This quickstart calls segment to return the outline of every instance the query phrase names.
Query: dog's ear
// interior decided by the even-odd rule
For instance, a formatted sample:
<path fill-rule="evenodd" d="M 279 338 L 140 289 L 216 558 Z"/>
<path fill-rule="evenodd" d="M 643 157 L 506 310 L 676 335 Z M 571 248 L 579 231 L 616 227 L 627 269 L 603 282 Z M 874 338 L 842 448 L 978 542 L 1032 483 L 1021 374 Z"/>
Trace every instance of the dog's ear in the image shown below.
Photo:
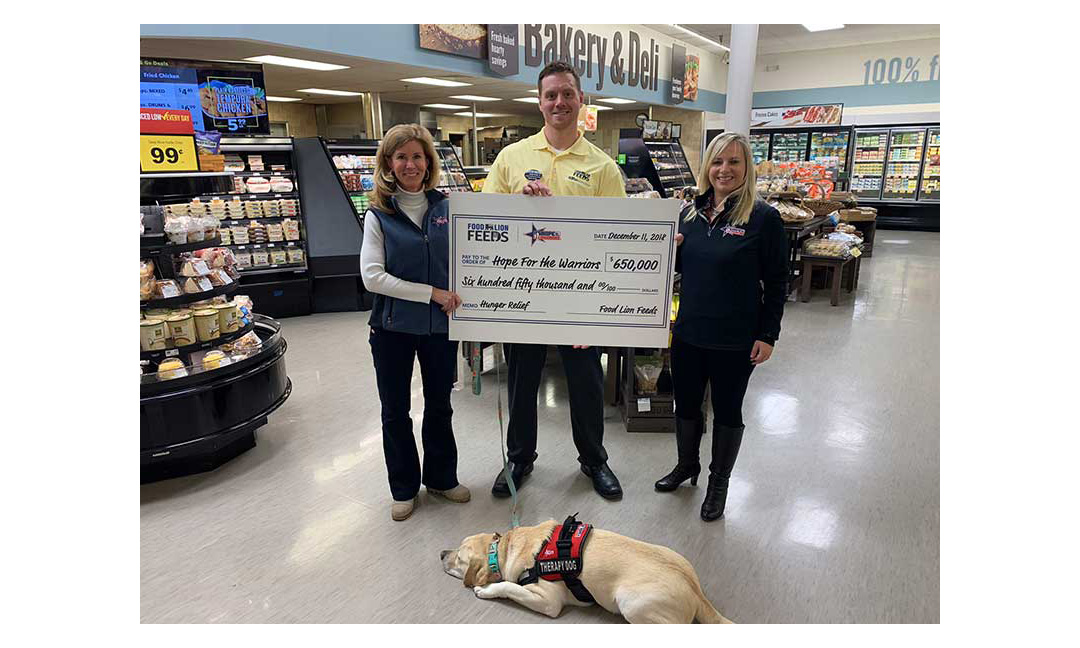
<path fill-rule="evenodd" d="M 463 577 L 463 585 L 467 588 L 471 588 L 482 583 L 478 583 L 478 575 L 483 575 L 482 565 L 474 559 L 470 561 L 470 563 Z"/>

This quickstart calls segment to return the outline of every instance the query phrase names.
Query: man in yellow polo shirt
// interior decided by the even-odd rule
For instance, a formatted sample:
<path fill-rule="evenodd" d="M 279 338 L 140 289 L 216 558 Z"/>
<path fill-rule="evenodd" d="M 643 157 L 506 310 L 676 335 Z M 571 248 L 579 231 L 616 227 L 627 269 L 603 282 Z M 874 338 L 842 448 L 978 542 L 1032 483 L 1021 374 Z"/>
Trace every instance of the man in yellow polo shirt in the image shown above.
<path fill-rule="evenodd" d="M 577 128 L 579 111 L 584 99 L 577 72 L 567 63 L 556 61 L 543 68 L 538 77 L 539 107 L 546 124 L 538 134 L 504 148 L 493 164 L 484 184 L 484 193 L 520 193 L 533 196 L 583 196 L 626 197 L 621 171 L 611 158 L 584 138 Z M 594 490 L 607 499 L 621 499 L 622 490 L 618 480 L 607 464 L 607 453 L 603 446 L 603 374 L 598 350 L 583 346 L 558 346 L 567 379 L 572 432 L 582 472 L 592 478 Z M 532 470 L 537 454 L 537 395 L 547 351 L 546 344 L 503 344 L 508 364 L 509 420 L 507 438 L 511 477 L 519 489 Z M 508 497 L 510 493 L 504 472 L 500 471 L 491 491 L 496 497 Z"/>

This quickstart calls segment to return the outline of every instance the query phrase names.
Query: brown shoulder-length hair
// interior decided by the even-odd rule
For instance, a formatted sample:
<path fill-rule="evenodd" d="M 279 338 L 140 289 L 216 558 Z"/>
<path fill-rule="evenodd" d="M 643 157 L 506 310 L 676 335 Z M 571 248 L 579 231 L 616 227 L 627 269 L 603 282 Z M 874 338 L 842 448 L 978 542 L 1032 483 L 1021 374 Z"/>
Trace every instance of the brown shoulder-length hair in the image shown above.
<path fill-rule="evenodd" d="M 373 206 L 385 212 L 392 212 L 394 208 L 390 200 L 397 188 L 397 181 L 392 171 L 391 158 L 397 149 L 411 141 L 419 141 L 424 151 L 428 165 L 423 190 L 429 190 L 438 186 L 440 174 L 440 160 L 436 152 L 431 134 L 425 127 L 417 124 L 400 124 L 391 128 L 385 135 L 378 148 L 374 181 L 375 187 L 371 200 Z"/>
<path fill-rule="evenodd" d="M 698 182 L 697 187 L 699 195 L 703 195 L 712 188 L 709 176 L 710 167 L 728 145 L 734 142 L 738 144 L 746 172 L 743 184 L 728 196 L 728 200 L 736 200 L 735 206 L 730 216 L 730 224 L 740 227 L 748 222 L 757 197 L 756 186 L 756 172 L 748 138 L 744 135 L 734 132 L 727 132 L 716 136 L 708 146 L 702 159 L 698 174 Z M 690 221 L 697 216 L 697 208 L 690 209 L 685 220 Z M 722 211 L 723 206 L 717 205 L 718 211 Z"/>

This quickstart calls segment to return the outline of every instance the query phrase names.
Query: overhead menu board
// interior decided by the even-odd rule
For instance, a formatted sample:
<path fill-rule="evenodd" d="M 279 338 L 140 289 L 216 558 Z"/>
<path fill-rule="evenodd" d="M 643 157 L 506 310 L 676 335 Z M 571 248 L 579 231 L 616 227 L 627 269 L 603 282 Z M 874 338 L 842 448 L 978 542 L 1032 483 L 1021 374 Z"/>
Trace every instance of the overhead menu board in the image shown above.
<path fill-rule="evenodd" d="M 140 59 L 140 107 L 170 110 L 186 110 L 190 112 L 195 131 L 216 131 L 233 134 L 269 134 L 270 130 L 262 65 L 257 64 L 168 59 Z"/>

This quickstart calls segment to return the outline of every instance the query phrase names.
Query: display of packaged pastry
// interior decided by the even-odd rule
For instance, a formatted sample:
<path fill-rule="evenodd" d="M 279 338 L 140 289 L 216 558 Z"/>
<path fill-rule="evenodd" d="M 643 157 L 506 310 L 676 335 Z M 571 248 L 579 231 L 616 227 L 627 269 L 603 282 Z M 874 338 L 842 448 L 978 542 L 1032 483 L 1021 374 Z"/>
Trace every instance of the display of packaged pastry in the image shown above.
<path fill-rule="evenodd" d="M 166 323 L 169 331 L 173 346 L 179 347 L 191 345 L 196 343 L 197 337 L 194 318 L 191 312 L 173 315 L 166 319 Z"/>
<path fill-rule="evenodd" d="M 252 267 L 264 267 L 270 265 L 269 256 L 269 252 L 265 250 L 256 250 L 252 252 Z"/>
<path fill-rule="evenodd" d="M 231 232 L 231 228 L 223 228 L 219 230 L 219 234 L 221 241 L 221 245 L 231 245 L 233 244 Z"/>
<path fill-rule="evenodd" d="M 212 308 L 208 308 L 195 311 L 194 314 L 197 337 L 200 342 L 206 342 L 214 340 L 220 337 L 220 328 L 218 315 L 216 310 Z"/>
<path fill-rule="evenodd" d="M 213 370 L 229 364 L 230 360 L 222 350 L 210 350 L 202 357 L 202 366 L 204 370 Z"/>
<path fill-rule="evenodd" d="M 185 294 L 195 294 L 212 290 L 214 287 L 208 278 L 199 276 L 201 277 L 190 277 L 184 280 L 183 287 Z"/>
<path fill-rule="evenodd" d="M 291 179 L 281 176 L 273 176 L 270 181 L 270 190 L 277 193 L 292 192 L 294 186 Z"/>
<path fill-rule="evenodd" d="M 283 265 L 287 263 L 287 256 L 284 249 L 275 248 L 270 251 L 270 263 L 273 265 Z"/>
<path fill-rule="evenodd" d="M 153 288 L 153 297 L 156 299 L 161 299 L 177 297 L 183 294 L 177 281 L 170 279 L 157 280 Z"/>
<path fill-rule="evenodd" d="M 163 350 L 167 348 L 166 328 L 164 320 L 156 318 L 149 318 L 140 321 L 140 343 L 142 351 L 150 351 Z"/>
<path fill-rule="evenodd" d="M 225 171 L 243 172 L 246 168 L 243 159 L 237 154 L 225 154 Z"/>
<path fill-rule="evenodd" d="M 140 300 L 148 300 L 152 298 L 156 281 L 154 275 L 154 265 L 152 260 L 142 260 L 140 263 Z"/>
<path fill-rule="evenodd" d="M 189 375 L 182 361 L 175 358 L 169 358 L 160 363 L 157 374 L 160 380 L 166 380 L 184 377 Z"/>
<path fill-rule="evenodd" d="M 180 265 L 179 275 L 183 277 L 197 277 L 210 274 L 210 266 L 202 259 L 190 254 L 186 254 L 177 258 L 177 261 Z"/>
<path fill-rule="evenodd" d="M 300 240 L 300 236 L 299 221 L 289 218 L 285 218 L 281 223 L 285 240 L 290 241 L 295 241 Z"/>
<path fill-rule="evenodd" d="M 266 226 L 258 221 L 252 221 L 248 227 L 248 232 L 249 238 L 252 244 L 264 244 L 268 242 L 268 239 Z"/>
<path fill-rule="evenodd" d="M 304 251 L 300 248 L 291 247 L 286 250 L 286 258 L 288 264 L 304 264 Z"/>
<path fill-rule="evenodd" d="M 251 252 L 243 251 L 237 251 L 235 255 L 237 262 L 237 266 L 241 268 L 247 268 L 252 266 L 252 257 Z"/>
<path fill-rule="evenodd" d="M 253 154 L 248 156 L 247 160 L 249 169 L 251 171 L 264 171 L 265 169 L 264 163 L 261 154 Z"/>
<path fill-rule="evenodd" d="M 271 223 L 267 225 L 267 235 L 269 242 L 281 242 L 285 240 L 284 231 L 282 225 L 279 223 Z"/>
<path fill-rule="evenodd" d="M 271 185 L 269 180 L 261 176 L 252 176 L 246 180 L 246 188 L 249 193 L 266 193 L 270 191 Z"/>
<path fill-rule="evenodd" d="M 252 331 L 229 343 L 223 345 L 219 348 L 229 354 L 235 354 L 254 351 L 261 345 L 261 341 L 257 335 Z"/>
<path fill-rule="evenodd" d="M 250 243 L 250 240 L 248 234 L 248 228 L 243 226 L 234 226 L 229 228 L 231 233 L 232 243 L 234 245 L 246 245 Z"/>

